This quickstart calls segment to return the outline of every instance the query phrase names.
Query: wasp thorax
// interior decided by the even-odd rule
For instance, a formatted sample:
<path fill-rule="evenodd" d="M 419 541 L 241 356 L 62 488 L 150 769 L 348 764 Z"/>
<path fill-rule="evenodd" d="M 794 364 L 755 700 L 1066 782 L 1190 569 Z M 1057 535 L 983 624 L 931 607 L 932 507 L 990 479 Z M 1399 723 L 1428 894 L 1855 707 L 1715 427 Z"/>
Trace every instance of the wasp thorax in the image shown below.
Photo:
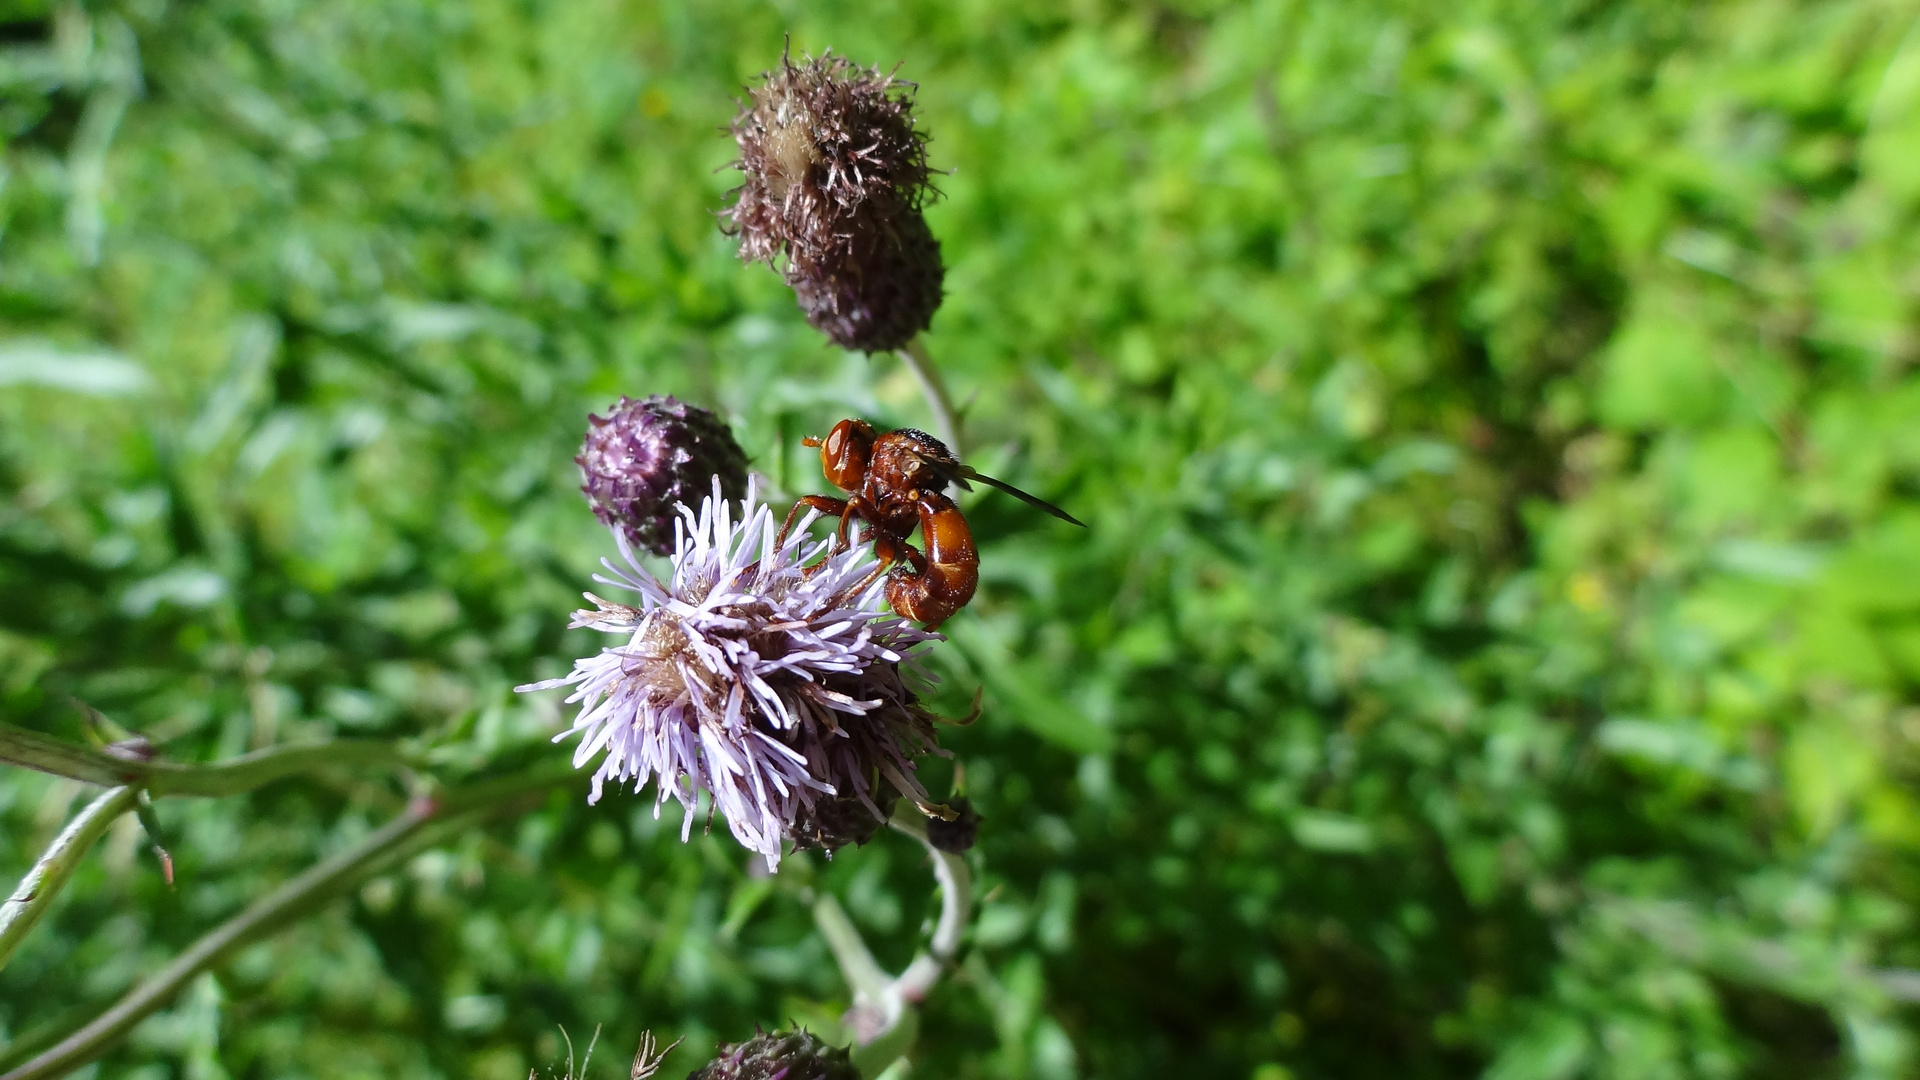
<path fill-rule="evenodd" d="M 742 258 L 780 267 L 809 322 L 842 346 L 871 352 L 899 348 L 927 326 L 940 302 L 943 277 L 938 246 L 920 212 L 931 189 L 924 134 L 916 130 L 911 113 L 913 85 L 828 54 L 796 66 L 784 58 L 780 68 L 764 75 L 732 125 L 744 181 L 725 214 L 740 241 Z"/>

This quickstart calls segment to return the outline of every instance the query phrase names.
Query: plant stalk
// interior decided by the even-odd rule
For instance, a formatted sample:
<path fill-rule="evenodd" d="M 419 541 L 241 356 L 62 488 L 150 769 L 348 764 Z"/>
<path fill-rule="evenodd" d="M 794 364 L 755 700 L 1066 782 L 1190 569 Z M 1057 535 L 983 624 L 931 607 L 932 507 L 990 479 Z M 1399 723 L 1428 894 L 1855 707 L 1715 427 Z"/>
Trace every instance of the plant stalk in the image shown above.
<path fill-rule="evenodd" d="M 405 765 L 406 754 L 392 743 L 373 740 L 334 740 L 272 747 L 213 764 L 184 764 L 96 750 L 26 729 L 0 724 L 0 761 L 101 786 L 142 786 L 153 795 L 219 797 L 242 793 L 292 775 L 334 765 Z"/>
<path fill-rule="evenodd" d="M 0 904 L 0 968 L 4 968 L 27 935 L 51 906 L 60 891 L 75 872 L 82 858 L 119 817 L 136 805 L 137 790 L 130 787 L 116 787 L 98 796 L 61 831 L 7 900 Z"/>
<path fill-rule="evenodd" d="M 924 820 L 910 815 L 897 815 L 891 823 L 894 828 L 921 841 L 933 859 L 934 871 L 942 892 L 941 913 L 930 940 L 927 952 L 918 955 L 893 983 L 892 990 L 907 1002 L 916 1003 L 922 1000 L 957 954 L 963 934 L 972 917 L 971 872 L 961 856 L 934 847 L 928 840 Z"/>
<path fill-rule="evenodd" d="M 574 772 L 542 767 L 525 775 L 472 785 L 433 800 L 416 800 L 403 813 L 349 848 L 311 867 L 209 932 L 159 972 L 139 984 L 99 1016 L 51 1048 L 3 1075 L 0 1080 L 47 1080 L 97 1060 L 144 1018 L 163 1007 L 183 986 L 242 947 L 291 924 L 395 860 L 443 836 L 496 815 L 525 806 L 528 796 L 538 795 Z"/>
<path fill-rule="evenodd" d="M 938 369 L 928 353 L 922 336 L 916 336 L 898 353 L 903 363 L 914 376 L 932 413 L 938 436 L 957 457 L 965 457 L 961 438 L 961 421 Z"/>
<path fill-rule="evenodd" d="M 815 921 L 854 993 L 854 1002 L 845 1019 L 859 1046 L 869 1046 L 898 1028 L 910 1007 L 920 1003 L 953 959 L 972 915 L 971 874 L 962 857 L 935 848 L 928 839 L 924 822 L 916 813 L 903 809 L 890 820 L 891 827 L 920 841 L 934 860 L 934 871 L 942 892 L 941 912 L 927 950 L 917 955 L 901 975 L 889 978 L 879 966 L 857 930 L 832 895 L 824 893 L 814 905 Z"/>

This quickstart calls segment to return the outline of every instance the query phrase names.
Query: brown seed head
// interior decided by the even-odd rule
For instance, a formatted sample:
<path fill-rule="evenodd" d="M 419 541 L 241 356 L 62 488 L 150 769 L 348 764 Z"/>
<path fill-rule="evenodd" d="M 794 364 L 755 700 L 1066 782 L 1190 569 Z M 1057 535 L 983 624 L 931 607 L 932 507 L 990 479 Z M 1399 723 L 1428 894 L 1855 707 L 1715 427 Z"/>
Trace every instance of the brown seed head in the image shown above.
<path fill-rule="evenodd" d="M 853 248 L 840 264 L 814 272 L 787 275 L 808 322 L 844 348 L 872 352 L 899 349 L 928 327 L 943 298 L 943 276 L 939 246 L 918 210 L 889 217 L 857 215 Z"/>
<path fill-rule="evenodd" d="M 928 324 L 941 298 L 939 248 L 919 212 L 932 189 L 923 133 L 916 131 L 911 113 L 913 85 L 872 69 L 863 69 L 829 53 L 795 66 L 787 57 L 754 88 L 732 126 L 744 180 L 733 205 L 724 211 L 727 231 L 740 237 L 742 258 L 781 267 L 810 322 L 844 347 L 872 351 L 899 347 Z"/>

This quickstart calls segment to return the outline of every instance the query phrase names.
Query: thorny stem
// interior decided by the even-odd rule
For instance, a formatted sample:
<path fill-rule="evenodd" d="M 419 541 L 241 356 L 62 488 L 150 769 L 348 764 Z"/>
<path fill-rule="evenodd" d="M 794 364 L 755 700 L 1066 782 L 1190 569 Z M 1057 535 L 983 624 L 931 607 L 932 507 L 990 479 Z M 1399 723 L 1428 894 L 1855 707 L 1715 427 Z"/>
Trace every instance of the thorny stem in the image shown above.
<path fill-rule="evenodd" d="M 916 336 L 897 352 L 903 363 L 914 376 L 933 415 L 939 437 L 957 457 L 964 457 L 959 416 L 953 405 L 941 375 L 926 349 L 923 337 Z"/>
<path fill-rule="evenodd" d="M 143 1018 L 162 1007 L 188 981 L 244 944 L 310 908 L 352 882 L 358 872 L 418 833 L 433 818 L 431 809 L 410 809 L 359 843 L 310 868 L 210 932 L 156 974 L 134 988 L 108 1010 L 52 1048 L 5 1075 L 4 1080 L 55 1077 L 98 1058 Z"/>
<path fill-rule="evenodd" d="M 131 787 L 116 787 L 100 795 L 63 829 L 5 902 L 0 904 L 0 969 L 4 967 L 23 940 L 49 908 L 88 851 L 119 817 L 135 805 L 138 791 Z"/>
<path fill-rule="evenodd" d="M 418 800 L 403 813 L 352 846 L 316 864 L 212 930 L 155 975 L 135 987 L 109 1009 L 58 1044 L 2 1076 L 0 1080 L 47 1080 L 96 1060 L 144 1018 L 162 1007 L 189 981 L 244 946 L 291 924 L 383 867 L 434 840 L 502 812 L 525 807 L 526 796 L 538 794 L 573 773 L 544 768 L 520 776 L 469 786 L 434 800 Z"/>
<path fill-rule="evenodd" d="M 335 740 L 273 747 L 209 765 L 183 764 L 95 750 L 23 728 L 0 724 L 0 761 L 102 786 L 128 785 L 142 787 L 154 795 L 218 797 L 246 792 L 282 778 L 326 766 L 378 764 L 403 765 L 406 755 L 392 743 L 370 740 Z"/>
<path fill-rule="evenodd" d="M 869 1045 L 896 1029 L 910 1005 L 917 1005 L 936 983 L 942 971 L 952 962 L 971 916 L 971 876 L 963 857 L 934 848 L 928 839 L 924 822 L 914 813 L 902 811 L 888 822 L 893 828 L 922 842 L 934 861 L 935 874 L 942 891 L 941 912 L 926 952 L 919 954 L 899 976 L 888 978 L 835 898 L 824 893 L 813 907 L 816 923 L 854 993 L 854 1003 L 846 1018 L 859 1046 Z"/>

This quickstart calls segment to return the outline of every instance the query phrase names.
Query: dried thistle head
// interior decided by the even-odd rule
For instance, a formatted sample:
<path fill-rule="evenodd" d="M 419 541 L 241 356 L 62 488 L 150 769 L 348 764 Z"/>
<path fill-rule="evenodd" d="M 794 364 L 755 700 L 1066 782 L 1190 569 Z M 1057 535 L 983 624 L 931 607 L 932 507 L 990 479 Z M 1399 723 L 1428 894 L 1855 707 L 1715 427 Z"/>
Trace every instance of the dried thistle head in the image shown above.
<path fill-rule="evenodd" d="M 764 74 L 731 126 L 741 154 L 737 163 L 745 178 L 734 205 L 724 212 L 741 239 L 743 258 L 773 263 L 783 253 L 796 262 L 835 261 L 834 252 L 848 247 L 843 224 L 857 212 L 878 201 L 887 215 L 918 210 L 928 192 L 930 176 L 923 133 L 916 131 L 911 113 L 913 84 L 853 64 L 828 52 L 797 67 L 784 56 L 779 69 Z"/>
<path fill-rule="evenodd" d="M 797 295 L 810 323 L 843 346 L 872 352 L 900 347 L 928 325 L 941 297 L 942 271 L 938 246 L 920 213 L 931 189 L 924 134 L 914 128 L 910 84 L 828 53 L 795 66 L 787 57 L 754 88 L 732 125 L 744 181 L 726 211 L 727 230 L 740 238 L 742 258 L 779 267 Z"/>
<path fill-rule="evenodd" d="M 899 349 L 928 327 L 943 298 L 943 272 L 938 244 L 918 211 L 889 217 L 856 215 L 852 248 L 838 265 L 788 276 L 807 321 L 843 348 L 871 352 Z"/>

